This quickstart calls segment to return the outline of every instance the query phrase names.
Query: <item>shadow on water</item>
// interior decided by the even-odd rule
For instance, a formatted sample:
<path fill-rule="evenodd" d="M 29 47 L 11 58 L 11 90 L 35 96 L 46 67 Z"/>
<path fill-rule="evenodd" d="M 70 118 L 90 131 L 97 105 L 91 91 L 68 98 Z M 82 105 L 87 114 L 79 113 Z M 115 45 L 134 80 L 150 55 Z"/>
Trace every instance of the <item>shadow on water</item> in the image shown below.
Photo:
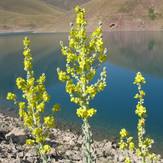
<path fill-rule="evenodd" d="M 105 46 L 109 48 L 109 54 L 107 62 L 104 64 L 107 68 L 108 72 L 108 85 L 103 93 L 98 94 L 94 101 L 90 104 L 98 109 L 96 116 L 91 121 L 94 131 L 99 139 L 116 136 L 121 128 L 126 128 L 133 134 L 135 134 L 136 124 L 137 120 L 134 113 L 136 102 L 133 97 L 136 92 L 136 88 L 132 83 L 136 72 L 139 71 L 143 72 L 147 80 L 147 84 L 143 87 L 147 94 L 145 100 L 149 115 L 147 121 L 147 131 L 149 135 L 155 139 L 158 152 L 163 151 L 163 133 L 162 129 L 163 123 L 163 111 L 162 107 L 163 91 L 159 91 L 163 84 L 163 33 L 159 32 L 113 32 L 111 33 L 104 33 Z M 50 108 L 55 102 L 62 104 L 62 111 L 57 116 L 61 122 L 63 119 L 65 124 L 76 124 L 73 126 L 79 126 L 80 121 L 75 115 L 74 117 L 76 106 L 69 102 L 69 97 L 64 90 L 64 84 L 60 83 L 57 78 L 56 69 L 57 67 L 64 68 L 65 63 L 64 58 L 60 53 L 59 41 L 62 40 L 66 42 L 67 38 L 67 34 L 61 33 L 56 34 L 28 34 L 32 42 L 32 52 L 35 72 L 37 76 L 44 72 L 46 73 L 47 79 L 46 84 L 50 95 L 53 98 L 46 108 Z M 25 75 L 23 71 L 22 41 L 25 35 L 23 33 L 18 35 L 1 35 L 0 38 L 0 102 L 1 108 L 12 107 L 11 103 L 6 102 L 5 98 L 7 91 L 16 91 L 15 82 L 16 77 Z M 18 94 L 21 93 L 17 91 Z"/>

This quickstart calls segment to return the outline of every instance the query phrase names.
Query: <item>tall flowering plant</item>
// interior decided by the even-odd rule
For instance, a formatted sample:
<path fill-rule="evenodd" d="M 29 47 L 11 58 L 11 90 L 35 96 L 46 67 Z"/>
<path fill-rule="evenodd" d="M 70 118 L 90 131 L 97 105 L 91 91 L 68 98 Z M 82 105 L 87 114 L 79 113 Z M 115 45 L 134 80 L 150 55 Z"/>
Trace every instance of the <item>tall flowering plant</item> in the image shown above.
<path fill-rule="evenodd" d="M 107 55 L 107 51 L 104 47 L 103 39 L 102 34 L 102 28 L 101 24 L 97 27 L 95 31 L 89 36 L 87 36 L 86 27 L 87 23 L 85 17 L 85 10 L 77 6 L 75 9 L 76 14 L 76 18 L 75 25 L 71 24 L 71 29 L 69 35 L 69 39 L 68 46 L 64 46 L 62 41 L 61 44 L 61 49 L 62 53 L 66 58 L 66 70 L 57 69 L 58 75 L 59 80 L 66 83 L 65 89 L 68 94 L 69 92 L 71 102 L 75 103 L 79 106 L 76 112 L 77 116 L 82 119 L 83 123 L 82 125 L 83 139 L 83 143 L 82 147 L 83 151 L 83 163 L 91 163 L 95 161 L 94 152 L 92 145 L 93 140 L 92 138 L 92 134 L 89 123 L 89 119 L 97 113 L 95 108 L 90 107 L 90 101 L 93 100 L 97 93 L 101 92 L 106 86 L 106 70 L 105 66 L 100 74 L 100 78 L 93 84 L 93 80 L 96 74 L 97 69 L 106 59 Z"/>
<path fill-rule="evenodd" d="M 47 158 L 46 155 L 51 149 L 50 145 L 46 144 L 46 139 L 49 137 L 50 129 L 54 127 L 55 125 L 55 121 L 54 116 L 45 116 L 43 115 L 45 108 L 45 104 L 49 101 L 49 97 L 48 93 L 44 84 L 46 78 L 45 74 L 43 74 L 37 79 L 35 79 L 33 70 L 32 69 L 32 57 L 30 47 L 30 41 L 26 36 L 23 42 L 24 46 L 24 53 L 23 51 L 24 59 L 24 69 L 26 73 L 26 78 L 18 77 L 16 80 L 16 84 L 18 89 L 22 91 L 22 96 L 23 100 L 19 102 L 17 97 L 14 93 L 10 92 L 7 95 L 7 100 L 15 101 L 13 102 L 18 106 L 19 110 L 19 116 L 22 121 L 23 121 L 24 125 L 24 126 L 30 133 L 32 135 L 31 138 L 26 140 L 26 144 L 30 145 L 36 148 L 38 153 L 41 157 L 43 162 L 47 162 Z M 57 104 L 53 106 L 53 111 L 58 111 L 58 104 Z"/>
<path fill-rule="evenodd" d="M 129 137 L 127 132 L 126 129 L 121 129 L 120 134 L 120 143 L 119 141 L 120 149 L 124 150 L 127 149 L 129 149 L 130 151 L 134 151 L 139 158 L 141 158 L 142 162 L 145 163 L 150 162 L 148 163 L 158 160 L 159 158 L 157 155 L 151 152 L 152 145 L 154 142 L 154 140 L 145 136 L 146 135 L 145 124 L 146 119 L 147 115 L 147 110 L 145 106 L 144 105 L 144 99 L 145 93 L 142 89 L 142 84 L 144 84 L 146 83 L 145 79 L 139 71 L 136 75 L 133 83 L 138 86 L 138 93 L 133 97 L 136 99 L 138 99 L 137 106 L 136 104 L 135 114 L 136 114 L 138 118 L 137 129 L 137 136 L 138 142 L 137 147 L 133 141 L 133 137 Z M 128 163 L 132 162 L 132 159 L 128 157 L 127 156 L 125 162 Z"/>

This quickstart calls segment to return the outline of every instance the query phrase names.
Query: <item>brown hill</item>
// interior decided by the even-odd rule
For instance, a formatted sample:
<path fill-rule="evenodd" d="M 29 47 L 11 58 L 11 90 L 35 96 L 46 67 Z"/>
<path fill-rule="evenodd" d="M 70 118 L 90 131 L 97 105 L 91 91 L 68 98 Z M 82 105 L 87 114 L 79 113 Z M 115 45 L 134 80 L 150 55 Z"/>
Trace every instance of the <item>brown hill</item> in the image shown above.
<path fill-rule="evenodd" d="M 65 10 L 72 10 L 76 5 L 80 5 L 85 3 L 91 0 L 75 0 L 77 1 L 73 0 L 41 0 L 47 3 L 48 4 L 50 4 L 58 7 Z"/>
<path fill-rule="evenodd" d="M 70 9 L 78 3 L 87 10 L 88 29 L 89 31 L 93 30 L 99 21 L 103 21 L 103 28 L 105 31 L 114 30 L 125 30 L 129 31 L 144 30 L 163 30 L 163 5 L 162 0 L 81 0 L 77 1 L 67 0 L 34 0 L 6 0 L 4 1 L 0 1 L 0 30 L 9 30 L 7 31 L 16 30 L 28 30 L 48 32 L 54 31 L 61 32 L 67 32 L 69 29 L 69 23 L 74 21 L 74 12 Z"/>
<path fill-rule="evenodd" d="M 47 4 L 39 0 L 34 0 L 36 1 L 30 0 L 7 0 L 3 1 L 0 1 L 0 29 L 3 30 L 9 30 L 7 31 L 16 30 L 20 30 L 24 31 L 29 30 L 36 30 L 36 31 L 43 28 L 44 29 L 46 28 L 47 24 L 55 24 L 56 18 L 57 20 L 59 16 L 64 15 L 64 12 L 52 5 Z"/>

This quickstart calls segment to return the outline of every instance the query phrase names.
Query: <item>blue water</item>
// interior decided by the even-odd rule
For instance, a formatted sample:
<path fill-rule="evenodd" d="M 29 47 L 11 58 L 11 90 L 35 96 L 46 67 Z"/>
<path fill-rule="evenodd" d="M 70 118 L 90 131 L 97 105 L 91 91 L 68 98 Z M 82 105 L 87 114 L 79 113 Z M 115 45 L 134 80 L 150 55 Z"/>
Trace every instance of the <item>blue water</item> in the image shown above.
<path fill-rule="evenodd" d="M 97 95 L 94 101 L 92 101 L 91 106 L 97 108 L 97 114 L 91 121 L 92 128 L 98 137 L 105 138 L 110 138 L 118 135 L 120 128 L 126 128 L 132 136 L 136 134 L 136 127 L 137 119 L 134 113 L 135 109 L 136 101 L 133 97 L 137 90 L 135 85 L 133 85 L 133 80 L 136 72 L 141 70 L 147 81 L 146 85 L 143 87 L 146 93 L 145 104 L 148 110 L 148 116 L 146 126 L 147 130 L 147 134 L 155 140 L 154 150 L 159 151 L 159 153 L 163 153 L 163 132 L 162 128 L 163 126 L 163 33 L 159 32 L 115 32 L 111 33 L 104 33 L 105 46 L 108 48 L 110 53 L 106 62 L 103 66 L 107 67 L 108 76 L 107 80 L 108 84 L 105 90 Z M 66 124 L 73 123 L 80 127 L 81 121 L 76 117 L 75 112 L 77 106 L 69 102 L 69 95 L 64 90 L 64 84 L 59 82 L 57 78 L 56 69 L 57 67 L 64 68 L 65 63 L 64 58 L 60 53 L 59 41 L 63 40 L 66 44 L 67 40 L 67 34 L 63 33 L 59 33 L 57 34 L 28 34 L 28 35 L 32 41 L 32 52 L 34 59 L 34 69 L 37 76 L 44 72 L 47 76 L 47 80 L 46 84 L 48 91 L 52 98 L 50 103 L 47 106 L 47 113 L 55 102 L 60 103 L 62 107 L 61 112 L 56 115 L 58 119 L 63 120 Z M 0 36 L 0 108 L 4 109 L 9 107 L 15 109 L 13 105 L 5 100 L 6 93 L 9 91 L 14 91 L 20 94 L 15 87 L 15 79 L 19 76 L 25 76 L 23 71 L 22 40 L 25 34 L 4 34 Z M 98 73 L 101 69 L 99 67 Z"/>

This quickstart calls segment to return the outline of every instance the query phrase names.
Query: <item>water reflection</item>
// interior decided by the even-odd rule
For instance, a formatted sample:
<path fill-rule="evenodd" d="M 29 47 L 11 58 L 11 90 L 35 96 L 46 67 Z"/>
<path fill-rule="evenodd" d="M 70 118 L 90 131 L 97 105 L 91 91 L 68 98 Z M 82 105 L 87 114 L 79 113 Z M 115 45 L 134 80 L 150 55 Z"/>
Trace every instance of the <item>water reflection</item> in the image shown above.
<path fill-rule="evenodd" d="M 98 95 L 92 105 L 98 109 L 98 113 L 93 122 L 93 126 L 101 135 L 102 131 L 106 136 L 111 135 L 117 135 L 120 128 L 125 127 L 134 133 L 136 122 L 137 121 L 134 114 L 134 107 L 137 103 L 132 99 L 136 90 L 132 84 L 134 75 L 136 71 L 142 71 L 148 81 L 144 89 L 147 94 L 145 101 L 149 114 L 147 125 L 148 132 L 155 140 L 160 149 L 163 149 L 163 134 L 162 130 L 163 122 L 162 118 L 163 114 L 162 105 L 163 91 L 159 91 L 163 84 L 163 53 L 162 55 L 163 47 L 163 33 L 159 32 L 115 32 L 111 33 L 104 33 L 105 46 L 109 48 L 110 53 L 107 61 L 105 64 L 108 69 L 109 78 L 108 79 L 108 85 L 104 92 Z M 49 93 L 53 98 L 48 107 L 50 107 L 53 103 L 58 102 L 62 104 L 62 111 L 58 116 L 69 122 L 80 123 L 77 117 L 74 116 L 76 106 L 69 102 L 69 97 L 64 90 L 64 85 L 57 80 L 56 69 L 58 67 L 64 68 L 64 57 L 60 53 L 59 41 L 62 40 L 66 42 L 67 38 L 67 34 L 63 33 L 56 34 L 29 34 L 29 36 L 32 41 L 32 53 L 34 57 L 34 69 L 36 73 L 36 76 L 44 72 L 47 77 L 47 85 Z M 17 35 L 4 35 L 0 36 L 0 75 L 1 73 L 0 82 L 0 104 L 2 109 L 2 105 L 9 106 L 5 99 L 6 94 L 8 91 L 15 90 L 15 81 L 16 77 L 25 75 L 23 70 L 22 41 L 25 35 L 21 34 Z"/>
<path fill-rule="evenodd" d="M 163 32 L 117 32 L 115 33 L 106 33 L 104 38 L 105 38 L 106 45 L 111 48 L 111 54 L 108 60 L 110 62 L 117 65 L 122 66 L 135 71 L 141 71 L 146 73 L 147 74 L 153 75 L 159 77 L 163 77 Z"/>

